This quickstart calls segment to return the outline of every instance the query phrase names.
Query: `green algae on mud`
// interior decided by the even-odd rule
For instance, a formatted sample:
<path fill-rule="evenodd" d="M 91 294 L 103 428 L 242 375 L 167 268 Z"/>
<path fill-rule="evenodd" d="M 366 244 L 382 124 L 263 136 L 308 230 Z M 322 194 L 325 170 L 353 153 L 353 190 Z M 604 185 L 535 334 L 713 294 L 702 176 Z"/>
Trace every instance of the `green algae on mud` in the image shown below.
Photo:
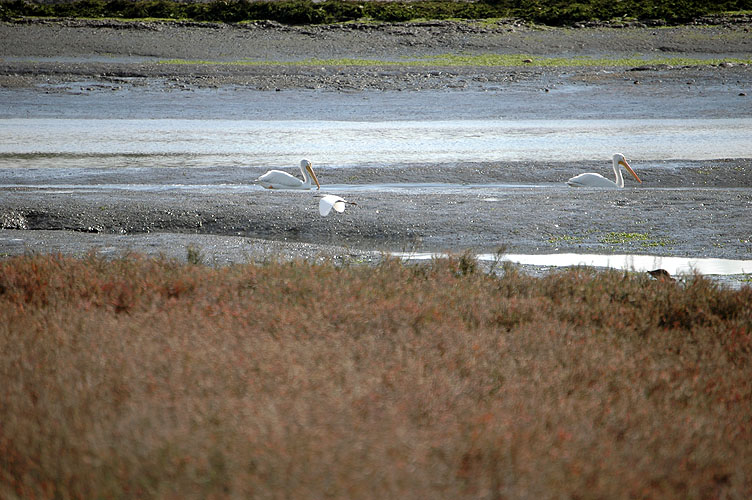
<path fill-rule="evenodd" d="M 516 67 L 520 66 L 533 67 L 630 67 L 653 66 L 716 66 L 722 64 L 752 64 L 752 59 L 730 58 L 695 58 L 679 57 L 657 58 L 644 58 L 638 55 L 627 58 L 587 57 L 543 57 L 524 54 L 482 54 L 478 55 L 460 54 L 444 54 L 434 56 L 388 60 L 353 58 L 324 59 L 310 58 L 297 61 L 266 61 L 252 60 L 220 61 L 173 59 L 159 60 L 158 64 L 175 65 L 216 65 L 259 66 L 352 66 L 373 67 L 386 66 L 431 67 L 439 66 L 450 67 Z"/>

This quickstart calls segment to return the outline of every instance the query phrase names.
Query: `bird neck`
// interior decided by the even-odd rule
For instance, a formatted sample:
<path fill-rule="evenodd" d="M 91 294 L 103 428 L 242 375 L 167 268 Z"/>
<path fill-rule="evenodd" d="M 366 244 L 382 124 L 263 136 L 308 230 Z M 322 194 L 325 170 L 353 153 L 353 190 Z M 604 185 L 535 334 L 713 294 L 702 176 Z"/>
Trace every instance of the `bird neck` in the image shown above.
<path fill-rule="evenodd" d="M 311 180 L 305 168 L 306 167 L 301 166 L 300 168 L 303 178 L 304 185 L 311 185 Z"/>
<path fill-rule="evenodd" d="M 619 188 L 623 188 L 624 186 L 624 179 L 622 175 L 620 166 L 617 160 L 618 159 L 613 159 L 613 168 L 615 175 L 615 182 Z"/>

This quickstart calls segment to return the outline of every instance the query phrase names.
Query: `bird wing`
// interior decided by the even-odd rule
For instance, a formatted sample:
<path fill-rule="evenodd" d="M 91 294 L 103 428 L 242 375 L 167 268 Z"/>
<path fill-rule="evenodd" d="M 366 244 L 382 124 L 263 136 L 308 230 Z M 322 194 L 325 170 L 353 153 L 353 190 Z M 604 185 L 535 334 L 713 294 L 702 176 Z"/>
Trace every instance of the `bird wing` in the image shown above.
<path fill-rule="evenodd" d="M 340 213 L 344 212 L 345 208 L 345 201 L 341 197 L 334 195 L 326 195 L 321 198 L 319 204 L 319 211 L 321 216 L 327 216 L 333 208 L 336 211 Z"/>
<path fill-rule="evenodd" d="M 574 187 L 617 187 L 616 183 L 596 173 L 583 173 L 572 178 L 567 181 L 567 184 Z"/>
<path fill-rule="evenodd" d="M 289 187 L 300 187 L 304 182 L 288 173 L 278 170 L 270 170 L 259 177 L 255 182 L 265 187 L 269 186 L 278 188 Z"/>

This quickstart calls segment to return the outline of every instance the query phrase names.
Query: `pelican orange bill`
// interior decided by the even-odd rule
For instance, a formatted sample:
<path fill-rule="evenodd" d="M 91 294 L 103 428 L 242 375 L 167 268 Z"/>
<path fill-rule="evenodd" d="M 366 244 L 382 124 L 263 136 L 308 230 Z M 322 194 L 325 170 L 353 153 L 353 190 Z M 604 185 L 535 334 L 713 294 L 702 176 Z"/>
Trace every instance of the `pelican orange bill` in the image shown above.
<path fill-rule="evenodd" d="M 320 190 L 320 184 L 314 171 L 313 170 L 310 164 L 310 163 L 306 165 L 306 168 L 316 184 L 318 189 Z"/>
<path fill-rule="evenodd" d="M 640 179 L 634 171 L 629 165 L 626 160 L 626 159 L 619 161 L 619 163 L 624 166 L 631 175 L 640 183 L 642 183 L 641 179 Z"/>

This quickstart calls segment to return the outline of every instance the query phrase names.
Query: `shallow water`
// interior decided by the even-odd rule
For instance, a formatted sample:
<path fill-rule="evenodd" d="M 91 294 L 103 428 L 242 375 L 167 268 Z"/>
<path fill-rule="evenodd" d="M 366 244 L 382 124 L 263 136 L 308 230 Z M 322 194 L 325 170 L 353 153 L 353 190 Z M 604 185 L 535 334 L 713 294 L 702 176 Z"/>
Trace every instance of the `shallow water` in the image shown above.
<path fill-rule="evenodd" d="M 229 120 L 29 118 L 0 119 L 0 167 L 68 168 L 149 167 L 179 168 L 227 166 L 287 167 L 296 165 L 301 157 L 310 157 L 319 165 L 334 167 L 446 163 L 468 161 L 568 161 L 607 160 L 613 151 L 616 136 L 621 150 L 639 152 L 640 160 L 699 160 L 750 157 L 749 139 L 752 135 L 752 118 L 709 119 L 536 120 L 369 121 Z"/>
<path fill-rule="evenodd" d="M 743 260 L 708 258 L 693 258 L 627 254 L 586 254 L 562 253 L 560 254 L 505 254 L 500 257 L 495 254 L 480 254 L 475 257 L 479 260 L 492 262 L 497 261 L 506 261 L 526 265 L 560 267 L 585 266 L 609 268 L 632 271 L 645 271 L 662 268 L 672 275 L 684 275 L 696 272 L 705 275 L 732 275 L 752 273 L 752 260 Z M 392 254 L 397 257 L 408 260 L 429 260 L 442 254 L 405 252 Z"/>
<path fill-rule="evenodd" d="M 382 193 L 445 195 L 472 195 L 484 202 L 495 203 L 503 201 L 505 194 L 521 191 L 554 193 L 558 191 L 572 192 L 572 188 L 561 182 L 552 182 L 532 184 L 492 183 L 475 184 L 471 183 L 406 183 L 328 184 L 322 187 L 322 192 L 344 194 L 377 192 Z M 223 183 L 207 184 L 138 183 L 126 184 L 97 183 L 76 184 L 57 183 L 53 184 L 21 184 L 0 182 L 0 189 L 22 189 L 27 192 L 60 194 L 87 193 L 147 192 L 151 193 L 188 192 L 219 195 L 233 193 L 238 194 L 265 191 L 263 187 L 252 183 L 232 184 Z M 708 187 L 641 187 L 639 191 L 658 191 L 663 192 L 688 191 L 699 193 L 721 193 L 725 195 L 736 192 L 743 193 L 749 192 L 749 188 Z M 578 188 L 583 192 L 589 188 Z M 590 188 L 597 191 L 601 188 Z M 313 189 L 314 194 L 319 193 Z"/>
<path fill-rule="evenodd" d="M 294 173 L 301 157 L 310 157 L 316 167 L 345 170 L 355 167 L 426 167 L 436 163 L 448 168 L 465 162 L 530 161 L 543 165 L 581 161 L 599 161 L 606 165 L 615 149 L 624 152 L 635 164 L 648 165 L 655 160 L 672 171 L 686 166 L 685 161 L 727 158 L 751 158 L 752 112 L 742 106 L 729 106 L 722 94 L 649 96 L 624 104 L 617 92 L 556 91 L 531 99 L 531 94 L 519 92 L 456 92 L 450 96 L 445 92 L 365 92 L 352 94 L 329 92 L 230 92 L 225 89 L 190 92 L 159 92 L 153 84 L 140 91 L 94 91 L 51 89 L 50 95 L 28 90 L 0 91 L 0 183 L 0 191 L 22 188 L 14 193 L 19 197 L 29 190 L 56 193 L 113 193 L 135 191 L 165 192 L 188 191 L 214 195 L 261 190 L 243 179 L 249 178 L 241 168 L 281 168 Z M 347 174 L 339 177 L 341 184 L 326 184 L 327 191 L 347 192 L 372 190 L 440 195 L 471 191 L 491 206 L 510 191 L 568 190 L 563 182 L 547 182 L 491 184 L 421 183 L 417 174 L 402 176 L 407 182 L 363 184 L 348 184 Z M 607 264 L 583 261 L 597 256 L 579 256 L 570 261 L 548 255 L 540 265 L 623 265 L 636 267 L 643 257 L 634 256 L 630 264 L 623 264 L 626 258 L 611 255 Z M 662 267 L 677 275 L 685 266 L 706 265 L 693 258 L 680 265 L 650 257 L 646 267 Z M 715 274 L 721 271 L 694 267 L 700 273 Z M 746 264 L 730 273 L 752 272 Z M 700 184 L 679 189 L 714 189 Z M 190 169 L 197 173 L 183 176 Z M 237 171 L 243 175 L 225 175 Z"/>
<path fill-rule="evenodd" d="M 556 84 L 548 91 L 522 84 L 496 90 L 395 92 L 391 91 L 333 92 L 312 90 L 257 91 L 233 87 L 184 91 L 173 89 L 170 82 L 155 79 L 137 84 L 84 81 L 33 89 L 0 89 L 0 168 L 26 168 L 225 167 L 294 168 L 302 157 L 308 157 L 318 166 L 338 167 L 523 160 L 544 161 L 608 160 L 615 150 L 640 160 L 747 158 L 752 154 L 748 139 L 752 134 L 752 110 L 748 102 L 735 96 L 728 87 L 710 82 L 703 87 L 671 88 L 614 81 L 608 86 Z"/>

